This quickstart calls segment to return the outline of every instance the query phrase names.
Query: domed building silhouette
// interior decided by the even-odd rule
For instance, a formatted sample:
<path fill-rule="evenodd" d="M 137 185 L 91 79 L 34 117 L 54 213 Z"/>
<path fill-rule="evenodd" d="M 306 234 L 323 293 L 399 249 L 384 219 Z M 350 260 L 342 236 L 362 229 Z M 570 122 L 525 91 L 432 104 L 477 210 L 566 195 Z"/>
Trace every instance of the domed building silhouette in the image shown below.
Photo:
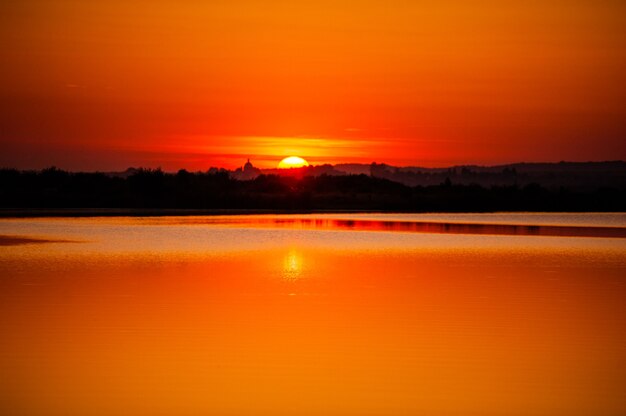
<path fill-rule="evenodd" d="M 252 164 L 250 161 L 249 157 L 243 167 L 243 173 L 250 172 L 256 169 Z"/>
<path fill-rule="evenodd" d="M 238 180 L 251 180 L 257 178 L 261 174 L 261 170 L 253 166 L 249 158 L 248 158 L 246 163 L 241 168 L 237 168 L 236 170 L 232 172 L 231 177 Z"/>

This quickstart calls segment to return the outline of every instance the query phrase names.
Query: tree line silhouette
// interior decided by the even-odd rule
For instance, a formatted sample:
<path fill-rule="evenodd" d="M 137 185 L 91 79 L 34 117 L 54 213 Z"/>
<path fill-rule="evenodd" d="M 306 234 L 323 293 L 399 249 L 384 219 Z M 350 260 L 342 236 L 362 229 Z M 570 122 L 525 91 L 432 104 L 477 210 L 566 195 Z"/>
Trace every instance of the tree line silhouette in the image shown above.
<path fill-rule="evenodd" d="M 245 181 L 233 179 L 227 170 L 219 169 L 194 173 L 183 170 L 173 173 L 167 173 L 159 169 L 139 169 L 125 177 L 99 173 L 68 172 L 53 167 L 38 171 L 21 171 L 13 169 L 0 169 L 0 209 L 120 208 L 127 209 L 241 209 L 288 210 L 355 210 L 423 212 L 548 211 L 626 211 L 626 188 L 599 188 L 583 191 L 563 187 L 549 188 L 536 184 L 486 187 L 473 184 L 456 184 L 448 178 L 438 185 L 426 186 L 409 186 L 382 178 L 362 174 L 337 176 L 324 175 L 299 177 L 295 176 L 261 175 L 253 180 Z"/>

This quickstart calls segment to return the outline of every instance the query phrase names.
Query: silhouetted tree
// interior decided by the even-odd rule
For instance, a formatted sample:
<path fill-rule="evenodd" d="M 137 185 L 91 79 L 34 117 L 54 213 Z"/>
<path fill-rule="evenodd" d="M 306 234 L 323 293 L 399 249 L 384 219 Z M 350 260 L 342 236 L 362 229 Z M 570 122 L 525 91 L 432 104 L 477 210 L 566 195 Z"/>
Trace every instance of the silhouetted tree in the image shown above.
<path fill-rule="evenodd" d="M 206 172 L 191 173 L 183 169 L 174 174 L 166 173 L 159 169 L 139 169 L 128 171 L 129 175 L 109 175 L 101 173 L 71 173 L 52 167 L 39 171 L 20 171 L 13 169 L 0 169 L 0 208 L 186 208 L 211 209 L 331 210 L 426 211 L 586 211 L 626 211 L 626 188 L 597 187 L 583 190 L 564 187 L 548 188 L 535 183 L 519 186 L 515 184 L 486 187 L 473 184 L 466 185 L 454 183 L 449 176 L 437 185 L 411 187 L 377 175 L 403 175 L 405 173 L 388 171 L 383 165 L 372 164 L 372 175 L 345 175 L 323 174 L 319 176 L 291 176 L 261 175 L 250 181 L 240 181 L 230 178 L 228 170 L 212 169 Z"/>

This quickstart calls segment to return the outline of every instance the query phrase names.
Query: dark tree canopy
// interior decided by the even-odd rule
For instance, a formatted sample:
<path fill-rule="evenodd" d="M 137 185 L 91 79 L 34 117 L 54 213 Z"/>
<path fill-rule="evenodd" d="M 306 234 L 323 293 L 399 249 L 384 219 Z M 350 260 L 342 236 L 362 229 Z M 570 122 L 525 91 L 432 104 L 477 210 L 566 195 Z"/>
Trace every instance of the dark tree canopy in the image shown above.
<path fill-rule="evenodd" d="M 0 170 L 0 208 L 9 209 L 114 208 L 141 209 L 242 209 L 295 210 L 357 210 L 418 212 L 453 211 L 626 211 L 626 190 L 616 187 L 579 190 L 562 187 L 543 187 L 538 184 L 499 186 L 459 185 L 449 178 L 436 185 L 412 187 L 383 178 L 365 175 L 287 177 L 274 175 L 261 175 L 249 182 L 232 179 L 227 171 L 214 169 L 208 172 L 191 173 L 185 170 L 167 174 L 159 169 L 137 169 L 126 177 L 96 173 L 72 173 L 53 168 L 40 171 Z"/>

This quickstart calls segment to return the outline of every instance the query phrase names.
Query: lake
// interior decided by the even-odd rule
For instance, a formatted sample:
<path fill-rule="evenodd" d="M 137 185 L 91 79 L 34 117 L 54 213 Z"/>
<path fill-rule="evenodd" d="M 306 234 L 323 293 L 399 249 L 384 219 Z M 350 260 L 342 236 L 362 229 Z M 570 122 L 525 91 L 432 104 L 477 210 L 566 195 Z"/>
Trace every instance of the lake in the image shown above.
<path fill-rule="evenodd" d="M 626 214 L 513 214 L 350 214 L 0 219 L 0 413 L 9 415 L 626 415 Z"/>

